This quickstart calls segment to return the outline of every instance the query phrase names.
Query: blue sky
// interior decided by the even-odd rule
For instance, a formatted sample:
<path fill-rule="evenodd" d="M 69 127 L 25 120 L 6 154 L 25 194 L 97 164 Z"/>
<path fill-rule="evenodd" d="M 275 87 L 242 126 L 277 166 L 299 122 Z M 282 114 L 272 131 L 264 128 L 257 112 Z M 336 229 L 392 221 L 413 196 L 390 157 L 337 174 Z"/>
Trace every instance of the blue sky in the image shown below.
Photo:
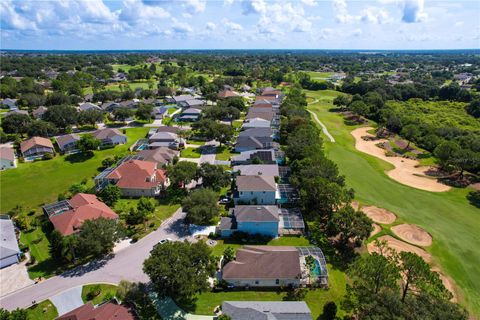
<path fill-rule="evenodd" d="M 31 0 L 0 0 L 0 48 L 5 49 L 109 50 L 136 49 L 245 49 L 253 48 L 268 49 L 445 49 L 480 48 L 480 1 L 469 0 L 465 1 L 381 0 L 361 0 L 356 1 L 340 0 L 323 1 L 319 0 L 219 0 L 215 1 L 197 0 L 174 1 L 170 0 L 157 1 L 153 0 L 75 0 L 53 1 Z"/>

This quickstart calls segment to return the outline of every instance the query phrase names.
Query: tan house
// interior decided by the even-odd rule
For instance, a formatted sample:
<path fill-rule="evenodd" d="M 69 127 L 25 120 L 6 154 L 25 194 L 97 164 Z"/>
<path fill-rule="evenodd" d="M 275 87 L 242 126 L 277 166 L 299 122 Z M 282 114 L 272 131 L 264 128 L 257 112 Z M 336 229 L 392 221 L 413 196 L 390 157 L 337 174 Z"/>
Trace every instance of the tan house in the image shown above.
<path fill-rule="evenodd" d="M 20 147 L 21 152 L 24 158 L 31 157 L 42 157 L 43 155 L 48 153 L 54 155 L 54 147 L 52 143 L 49 139 L 41 137 L 33 137 L 25 141 L 21 142 Z"/>
<path fill-rule="evenodd" d="M 143 196 L 150 197 L 154 197 L 160 195 L 160 193 L 167 186 L 168 180 L 166 176 L 166 171 L 162 169 L 158 169 L 158 165 L 156 162 L 152 162 L 139 160 L 127 160 L 111 171 L 105 178 L 109 183 L 117 185 L 121 190 L 123 196 L 139 197 Z M 97 184 L 103 182 L 98 180 Z"/>
<path fill-rule="evenodd" d="M 300 258 L 300 253 L 296 247 L 286 246 L 245 246 L 237 250 L 236 260 L 230 262 L 225 265 L 222 271 L 222 278 L 229 284 L 240 287 L 268 287 L 291 286 L 297 286 L 301 285 L 302 273 Z"/>
<path fill-rule="evenodd" d="M 10 169 L 11 168 L 15 168 L 16 166 L 16 161 L 14 152 L 12 148 L 6 147 L 1 147 L 0 150 L 0 170 Z"/>

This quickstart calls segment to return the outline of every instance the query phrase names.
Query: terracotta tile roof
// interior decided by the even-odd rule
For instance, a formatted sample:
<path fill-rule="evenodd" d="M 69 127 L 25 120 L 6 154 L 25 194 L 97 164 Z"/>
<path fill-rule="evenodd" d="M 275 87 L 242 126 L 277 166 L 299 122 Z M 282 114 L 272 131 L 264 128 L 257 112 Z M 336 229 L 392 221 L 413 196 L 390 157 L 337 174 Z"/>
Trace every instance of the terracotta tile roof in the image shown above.
<path fill-rule="evenodd" d="M 54 149 L 52 142 L 49 139 L 41 137 L 33 137 L 25 141 L 21 142 L 20 147 L 22 153 L 24 153 L 36 145 Z"/>
<path fill-rule="evenodd" d="M 123 163 L 112 171 L 106 178 L 118 181 L 116 185 L 121 188 L 136 189 L 150 189 L 164 183 L 166 180 L 166 174 L 165 170 L 157 169 L 157 163 L 153 162 L 137 160 L 130 160 Z"/>
<path fill-rule="evenodd" d="M 73 209 L 54 215 L 50 216 L 50 220 L 56 229 L 63 235 L 69 235 L 73 233 L 87 220 L 97 219 L 101 217 L 111 219 L 118 219 L 118 215 L 104 203 L 97 199 L 96 195 L 80 193 L 74 196 L 68 201 Z"/>
<path fill-rule="evenodd" d="M 110 302 L 98 306 L 94 306 L 91 302 L 86 303 L 78 308 L 71 311 L 55 319 L 58 320 L 134 320 L 135 318 L 133 311 L 128 307 Z"/>
<path fill-rule="evenodd" d="M 301 276 L 301 270 L 298 250 L 294 247 L 288 246 L 245 246 L 237 251 L 236 256 L 236 260 L 228 263 L 223 269 L 223 277 L 225 280 L 232 279 L 293 279 Z"/>
<path fill-rule="evenodd" d="M 236 181 L 237 191 L 276 191 L 276 185 L 275 180 L 273 176 L 237 176 Z"/>
<path fill-rule="evenodd" d="M 220 91 L 217 96 L 219 97 L 217 98 L 225 98 L 234 97 L 238 96 L 238 93 L 235 92 L 230 90 L 222 90 L 224 91 Z"/>
<path fill-rule="evenodd" d="M 13 149 L 8 147 L 1 147 L 0 150 L 0 159 L 5 159 L 10 161 L 14 161 L 15 159 L 15 157 Z"/>

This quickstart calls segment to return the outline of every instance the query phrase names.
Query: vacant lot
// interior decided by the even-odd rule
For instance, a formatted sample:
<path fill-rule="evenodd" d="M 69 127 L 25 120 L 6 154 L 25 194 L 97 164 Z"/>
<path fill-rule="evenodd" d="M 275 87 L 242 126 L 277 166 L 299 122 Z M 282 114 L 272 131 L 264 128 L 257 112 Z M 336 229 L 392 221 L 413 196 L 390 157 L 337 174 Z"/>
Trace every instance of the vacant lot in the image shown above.
<path fill-rule="evenodd" d="M 307 91 L 307 95 L 315 99 L 320 99 L 318 103 L 309 105 L 309 109 L 315 112 L 326 126 L 335 139 L 336 143 L 325 142 L 325 148 L 329 157 L 338 165 L 340 170 L 346 177 L 348 185 L 354 188 L 356 199 L 365 204 L 370 204 L 387 209 L 395 213 L 401 221 L 418 225 L 431 234 L 434 240 L 432 246 L 427 249 L 433 256 L 433 261 L 440 266 L 445 273 L 452 277 L 461 291 L 461 302 L 466 305 L 471 312 L 480 315 L 480 275 L 478 268 L 480 261 L 480 239 L 477 234 L 480 227 L 480 221 L 477 209 L 469 204 L 465 198 L 468 189 L 453 189 L 447 192 L 435 193 L 419 190 L 403 185 L 391 179 L 385 174 L 386 170 L 392 169 L 392 165 L 381 160 L 356 150 L 354 146 L 354 139 L 350 132 L 357 127 L 345 125 L 342 116 L 328 111 L 333 107 L 331 102 L 338 93 L 331 91 L 319 91 L 313 92 Z"/>

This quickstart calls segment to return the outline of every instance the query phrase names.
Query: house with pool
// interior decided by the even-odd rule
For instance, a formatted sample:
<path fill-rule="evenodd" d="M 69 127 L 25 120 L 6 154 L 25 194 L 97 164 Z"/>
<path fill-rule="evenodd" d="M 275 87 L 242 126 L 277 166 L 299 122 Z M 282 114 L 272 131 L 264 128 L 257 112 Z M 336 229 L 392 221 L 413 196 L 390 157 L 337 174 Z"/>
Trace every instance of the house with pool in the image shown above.
<path fill-rule="evenodd" d="M 305 247 L 281 246 L 245 246 L 237 250 L 236 259 L 226 264 L 222 269 L 221 276 L 227 283 L 236 287 L 300 287 L 318 284 L 328 286 L 328 273 L 325 258 L 320 248 L 311 246 Z"/>
<path fill-rule="evenodd" d="M 274 238 L 279 235 L 279 208 L 274 205 L 265 206 L 253 205 L 238 205 L 230 210 L 230 215 L 227 217 L 222 217 L 220 223 L 217 227 L 217 233 L 224 237 L 229 237 L 235 232 L 243 232 L 251 234 L 258 234 Z"/>

